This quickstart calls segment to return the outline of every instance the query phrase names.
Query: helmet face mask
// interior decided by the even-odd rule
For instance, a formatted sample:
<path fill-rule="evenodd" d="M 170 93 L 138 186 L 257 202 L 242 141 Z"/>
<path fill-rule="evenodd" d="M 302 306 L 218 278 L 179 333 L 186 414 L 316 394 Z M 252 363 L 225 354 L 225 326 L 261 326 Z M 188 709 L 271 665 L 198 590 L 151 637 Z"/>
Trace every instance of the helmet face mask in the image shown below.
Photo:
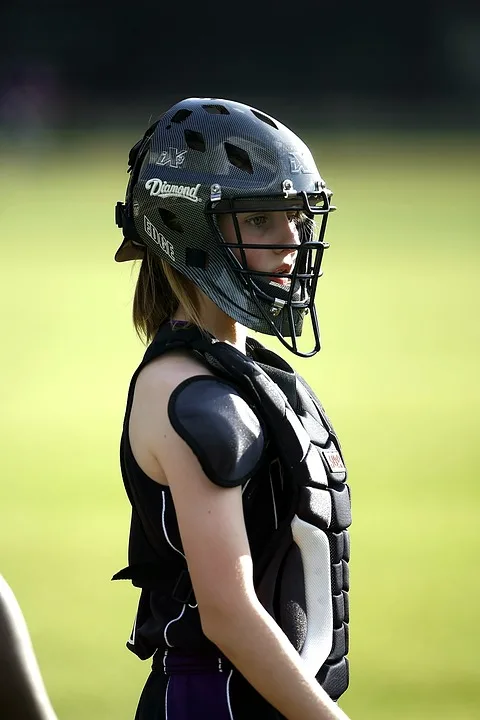
<path fill-rule="evenodd" d="M 219 240 L 228 253 L 236 273 L 242 278 L 246 290 L 255 301 L 266 323 L 271 329 L 270 334 L 277 336 L 286 348 L 298 355 L 312 355 L 320 348 L 320 339 L 314 303 L 317 282 L 322 273 L 320 269 L 323 253 L 328 246 L 324 238 L 328 213 L 332 210 L 329 204 L 330 191 L 325 190 L 309 198 L 305 196 L 288 199 L 282 198 L 250 198 L 212 203 L 206 212 L 213 215 L 215 228 L 219 236 Z M 296 223 L 300 243 L 291 244 L 253 243 L 243 240 L 238 218 L 239 214 L 286 212 L 291 211 L 300 213 Z M 284 270 L 277 271 L 252 269 L 247 260 L 246 252 L 256 250 L 278 251 L 282 253 L 290 251 L 295 260 Z M 312 319 L 314 342 L 314 350 L 306 354 L 298 349 L 297 339 L 300 335 L 304 318 L 309 312 Z M 218 217 L 223 214 L 231 214 L 237 242 L 227 242 L 218 226 Z M 283 322 L 281 327 L 278 322 L 279 316 Z"/>
<path fill-rule="evenodd" d="M 288 128 L 249 106 L 224 100 L 189 99 L 177 104 L 149 129 L 142 140 L 132 150 L 129 157 L 131 174 L 125 202 L 117 204 L 117 224 L 123 228 L 125 239 L 115 258 L 119 261 L 143 257 L 145 247 L 168 262 L 200 288 L 218 307 L 235 320 L 255 331 L 277 336 L 286 348 L 301 356 L 311 356 L 320 349 L 320 338 L 314 300 L 325 243 L 324 236 L 329 212 L 334 209 L 330 203 L 331 194 L 319 174 L 309 150 Z M 239 215 L 259 213 L 297 212 L 298 243 L 291 245 L 244 241 L 239 222 Z M 248 268 L 247 256 L 256 250 L 290 251 L 295 260 L 279 272 Z M 307 352 L 300 351 L 297 343 L 306 313 L 310 316 L 313 332 L 313 348 Z M 235 241 L 227 242 L 219 228 L 219 217 L 230 214 L 235 232 Z"/>

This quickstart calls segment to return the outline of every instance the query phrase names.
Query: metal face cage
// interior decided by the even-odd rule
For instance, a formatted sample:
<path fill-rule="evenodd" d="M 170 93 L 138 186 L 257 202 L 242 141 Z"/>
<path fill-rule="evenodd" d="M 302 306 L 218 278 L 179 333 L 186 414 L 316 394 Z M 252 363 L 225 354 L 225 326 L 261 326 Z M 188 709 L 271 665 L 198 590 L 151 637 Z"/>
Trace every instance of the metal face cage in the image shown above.
<path fill-rule="evenodd" d="M 324 239 L 329 212 L 336 209 L 330 202 L 332 194 L 326 187 L 313 194 L 304 192 L 283 194 L 285 196 L 221 199 L 221 188 L 212 188 L 211 201 L 205 209 L 222 246 L 227 254 L 234 270 L 240 277 L 256 306 L 269 326 L 272 332 L 289 351 L 300 357 L 311 357 L 319 351 L 321 346 L 319 325 L 315 304 L 318 279 L 322 275 L 321 266 L 324 250 L 330 246 Z M 242 238 L 238 215 L 245 213 L 282 212 L 295 211 L 300 213 L 298 224 L 299 244 L 246 243 Z M 290 273 L 254 270 L 248 267 L 245 250 L 289 250 L 296 255 Z M 226 242 L 219 228 L 216 215 L 231 214 L 237 242 Z M 298 339 L 302 332 L 303 320 L 308 314 L 313 336 L 313 347 L 307 351 L 300 349 Z"/>

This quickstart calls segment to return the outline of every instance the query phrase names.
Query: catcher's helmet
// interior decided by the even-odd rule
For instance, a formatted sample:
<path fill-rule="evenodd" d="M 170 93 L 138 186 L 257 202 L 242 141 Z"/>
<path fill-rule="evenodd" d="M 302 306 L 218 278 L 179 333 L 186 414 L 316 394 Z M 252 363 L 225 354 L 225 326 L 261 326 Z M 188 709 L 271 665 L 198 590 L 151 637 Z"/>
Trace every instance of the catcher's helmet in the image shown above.
<path fill-rule="evenodd" d="M 129 152 L 129 180 L 125 203 L 116 203 L 116 223 L 123 229 L 124 241 L 114 257 L 118 262 L 142 258 L 146 247 L 169 263 L 201 289 L 217 306 L 235 320 L 255 331 L 277 336 L 286 347 L 297 355 L 310 356 L 320 349 L 319 329 L 314 304 L 315 293 L 325 243 L 324 236 L 328 214 L 334 208 L 330 203 L 331 194 L 317 169 L 309 149 L 293 132 L 273 118 L 247 105 L 223 99 L 190 98 L 177 103 L 149 128 L 142 139 Z M 298 225 L 300 244 L 278 246 L 242 243 L 236 213 L 274 211 L 300 211 Z M 274 273 L 249 270 L 243 249 L 251 247 L 295 250 L 295 262 L 288 276 L 290 282 L 275 282 Z M 215 217 L 223 213 L 231 213 L 239 244 L 224 242 Z M 297 342 L 307 311 L 313 324 L 314 346 L 310 352 L 300 352 Z M 315 222 L 319 220 L 319 238 L 314 240 Z"/>

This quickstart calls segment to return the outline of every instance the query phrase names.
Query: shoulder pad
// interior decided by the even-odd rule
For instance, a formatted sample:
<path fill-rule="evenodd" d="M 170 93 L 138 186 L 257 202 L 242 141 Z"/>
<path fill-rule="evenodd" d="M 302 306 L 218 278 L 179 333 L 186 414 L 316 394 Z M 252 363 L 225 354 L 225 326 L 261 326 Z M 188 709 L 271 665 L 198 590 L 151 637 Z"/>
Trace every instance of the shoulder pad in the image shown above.
<path fill-rule="evenodd" d="M 197 457 L 207 477 L 216 484 L 223 487 L 234 487 L 240 485 L 254 473 L 261 461 L 265 444 L 263 430 L 258 418 L 247 403 L 233 386 L 222 380 L 209 376 L 203 375 L 190 378 L 183 382 L 175 389 L 170 398 L 168 408 L 169 419 L 174 429 L 190 447 Z"/>

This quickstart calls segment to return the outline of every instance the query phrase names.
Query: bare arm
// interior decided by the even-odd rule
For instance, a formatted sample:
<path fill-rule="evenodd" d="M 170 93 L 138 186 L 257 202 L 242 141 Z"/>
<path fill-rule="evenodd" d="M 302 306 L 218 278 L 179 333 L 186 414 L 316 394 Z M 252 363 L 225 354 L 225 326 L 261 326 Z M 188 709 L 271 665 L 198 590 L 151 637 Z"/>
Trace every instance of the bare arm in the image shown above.
<path fill-rule="evenodd" d="M 237 614 L 234 618 L 220 609 L 212 619 L 211 631 L 206 627 L 205 632 L 239 670 L 255 689 L 289 720 L 348 720 L 347 715 L 336 705 L 313 677 L 309 675 L 300 657 L 283 632 L 259 602 L 239 606 Z"/>
<path fill-rule="evenodd" d="M 19 605 L 11 589 L 0 574 L 0 700 L 1 716 L 3 720 L 56 720 L 56 715 L 50 703 L 38 666 L 25 620 Z"/>
<path fill-rule="evenodd" d="M 289 720 L 348 720 L 346 716 L 308 672 L 301 659 L 283 632 L 259 602 L 253 584 L 252 562 L 244 520 L 240 487 L 227 489 L 214 485 L 203 472 L 195 455 L 173 429 L 167 415 L 167 404 L 171 389 L 164 373 L 162 380 L 164 385 L 151 394 L 161 398 L 155 405 L 157 417 L 148 427 L 156 427 L 155 453 L 171 489 L 183 544 L 205 634 L 214 642 L 259 693 Z"/>

